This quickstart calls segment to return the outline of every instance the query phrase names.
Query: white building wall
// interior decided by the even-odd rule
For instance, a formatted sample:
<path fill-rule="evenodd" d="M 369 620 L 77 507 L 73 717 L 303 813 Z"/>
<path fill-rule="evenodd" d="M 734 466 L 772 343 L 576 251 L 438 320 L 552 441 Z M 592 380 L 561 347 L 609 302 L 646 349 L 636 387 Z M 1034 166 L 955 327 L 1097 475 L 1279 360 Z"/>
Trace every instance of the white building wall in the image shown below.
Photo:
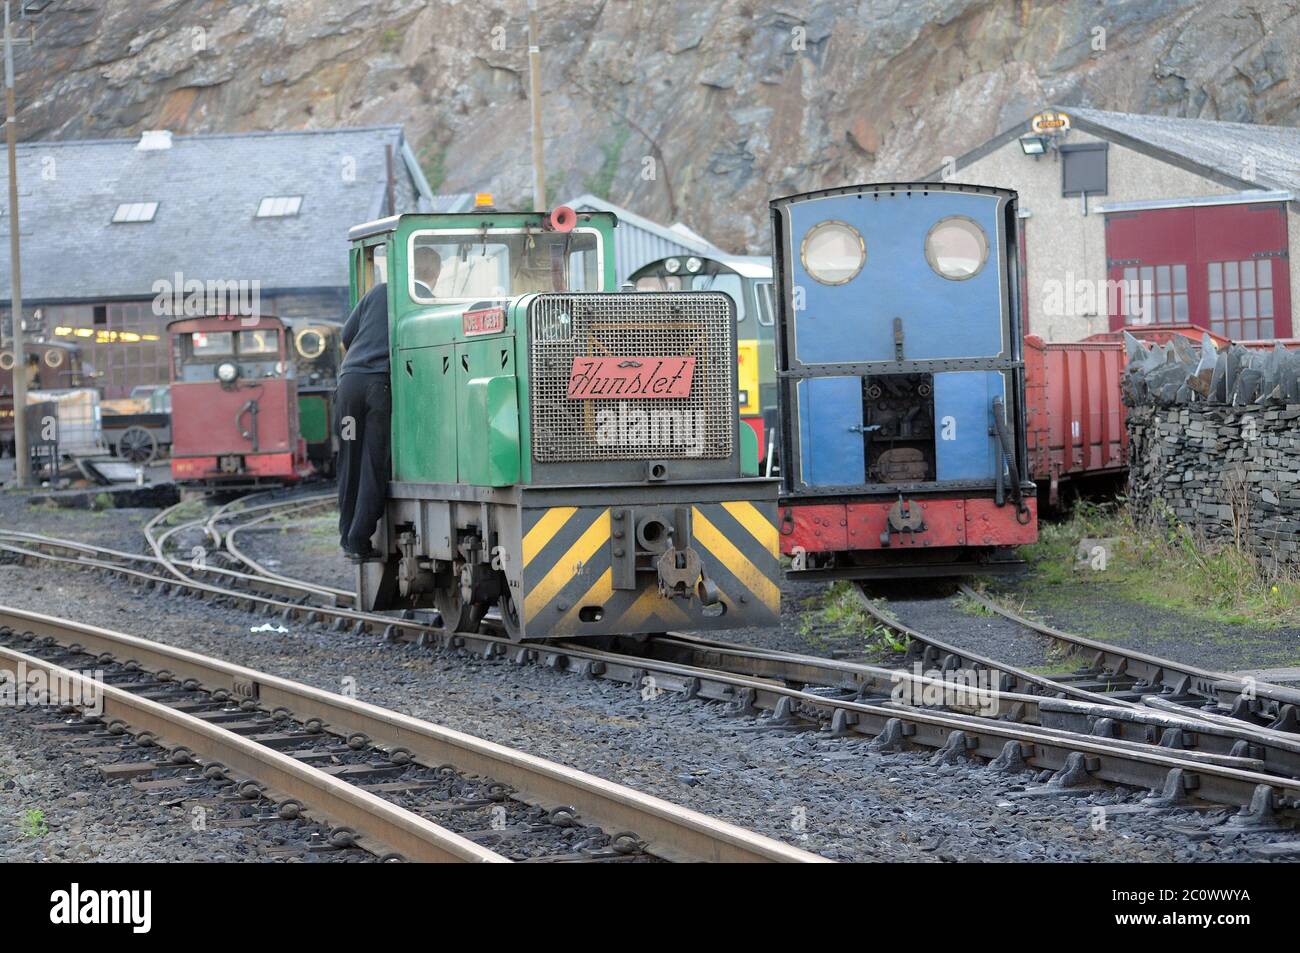
<path fill-rule="evenodd" d="M 1296 201 L 1288 204 L 1287 229 L 1292 318 L 1292 338 L 1300 338 L 1300 304 L 1296 300 L 1296 293 L 1300 286 L 1300 215 L 1297 211 Z"/>
<path fill-rule="evenodd" d="M 1112 142 L 1108 150 L 1108 195 L 1088 197 L 1088 214 L 1084 216 L 1081 198 L 1061 196 L 1062 168 L 1057 153 L 1036 157 L 1025 155 L 1016 139 L 956 171 L 948 181 L 1015 189 L 1019 194 L 1021 212 L 1030 214 L 1022 222 L 1027 262 L 1028 331 L 1048 341 L 1074 341 L 1109 329 L 1104 283 L 1106 279 L 1105 216 L 1095 211 L 1103 203 L 1223 194 L 1238 191 Z M 1071 144 L 1100 141 L 1097 137 L 1073 129 L 1065 142 Z M 1300 278 L 1300 262 L 1293 246 L 1290 263 L 1293 289 Z M 1289 238 L 1295 244 L 1298 224 L 1294 210 L 1289 214 Z M 1093 282 L 1091 295 L 1078 282 Z"/>

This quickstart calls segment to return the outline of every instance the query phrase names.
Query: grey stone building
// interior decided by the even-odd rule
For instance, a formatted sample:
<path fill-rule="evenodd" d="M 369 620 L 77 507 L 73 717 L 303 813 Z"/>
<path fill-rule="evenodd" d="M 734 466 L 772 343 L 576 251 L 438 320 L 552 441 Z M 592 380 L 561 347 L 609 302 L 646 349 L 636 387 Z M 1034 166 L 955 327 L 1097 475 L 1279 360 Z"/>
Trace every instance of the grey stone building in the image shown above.
<path fill-rule="evenodd" d="M 125 396 L 135 386 L 167 381 L 166 322 L 201 289 L 209 302 L 213 292 L 234 294 L 247 306 L 256 294 L 259 311 L 288 317 L 345 318 L 349 281 L 347 232 L 351 226 L 392 213 L 433 209 L 435 200 L 399 125 L 310 131 L 181 136 L 149 131 L 137 139 L 21 143 L 18 155 L 25 325 L 32 340 L 75 341 L 107 397 Z M 7 327 L 10 281 L 8 255 L 0 269 L 0 300 Z M 0 163 L 0 194 L 7 194 L 7 177 Z M 7 207 L 0 216 L 0 232 L 8 233 Z"/>

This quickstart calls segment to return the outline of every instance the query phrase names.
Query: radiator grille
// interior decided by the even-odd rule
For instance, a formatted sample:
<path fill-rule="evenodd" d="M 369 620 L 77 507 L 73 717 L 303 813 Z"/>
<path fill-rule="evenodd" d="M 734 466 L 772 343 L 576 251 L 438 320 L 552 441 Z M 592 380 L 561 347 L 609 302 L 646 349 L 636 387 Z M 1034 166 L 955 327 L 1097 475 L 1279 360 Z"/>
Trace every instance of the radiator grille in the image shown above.
<path fill-rule="evenodd" d="M 529 307 L 531 428 L 534 459 L 540 462 L 554 462 L 676 458 L 717 459 L 732 455 L 737 409 L 734 380 L 736 359 L 730 298 L 720 293 L 625 293 L 609 294 L 540 294 Z M 650 356 L 696 357 L 691 394 L 688 398 L 648 399 L 568 399 L 566 390 L 574 358 Z"/>

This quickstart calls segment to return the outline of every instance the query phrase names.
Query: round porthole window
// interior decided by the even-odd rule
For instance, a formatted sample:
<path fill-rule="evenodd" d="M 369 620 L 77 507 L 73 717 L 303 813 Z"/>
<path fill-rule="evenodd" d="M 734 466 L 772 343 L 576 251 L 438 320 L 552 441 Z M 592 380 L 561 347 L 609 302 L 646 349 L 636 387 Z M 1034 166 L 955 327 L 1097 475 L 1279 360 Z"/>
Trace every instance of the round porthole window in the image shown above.
<path fill-rule="evenodd" d="M 15 366 L 15 358 L 12 352 L 0 352 L 0 370 L 9 371 Z"/>
<path fill-rule="evenodd" d="M 949 216 L 936 223 L 930 230 L 925 241 L 925 255 L 932 269 L 942 277 L 951 280 L 962 280 L 970 278 L 979 273 L 985 265 L 988 255 L 988 240 L 982 227 L 972 219 L 964 216 Z"/>
<path fill-rule="evenodd" d="M 62 350 L 55 348 L 48 348 L 44 354 L 44 358 L 46 365 L 52 368 L 57 368 L 63 365 L 64 359 L 64 354 Z"/>
<path fill-rule="evenodd" d="M 801 246 L 801 261 L 806 272 L 818 282 L 829 285 L 841 285 L 851 280 L 861 271 L 866 259 L 865 243 L 861 235 L 853 226 L 841 221 L 827 220 L 814 226 L 806 233 Z"/>

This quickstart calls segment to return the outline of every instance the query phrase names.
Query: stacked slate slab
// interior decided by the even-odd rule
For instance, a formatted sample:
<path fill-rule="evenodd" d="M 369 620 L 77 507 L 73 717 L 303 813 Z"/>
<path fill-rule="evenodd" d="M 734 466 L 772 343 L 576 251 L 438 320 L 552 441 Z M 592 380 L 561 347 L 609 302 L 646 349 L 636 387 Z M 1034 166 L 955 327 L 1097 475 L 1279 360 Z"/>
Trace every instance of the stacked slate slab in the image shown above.
<path fill-rule="evenodd" d="M 1270 565 L 1300 568 L 1300 351 L 1286 351 L 1279 345 L 1268 351 L 1252 351 L 1235 344 L 1220 352 L 1207 335 L 1199 348 L 1178 334 L 1168 344 L 1149 347 L 1126 333 L 1128 363 L 1123 380 L 1130 445 L 1129 493 L 1134 515 L 1140 519 L 1171 513 L 1205 540 L 1239 544 Z"/>

